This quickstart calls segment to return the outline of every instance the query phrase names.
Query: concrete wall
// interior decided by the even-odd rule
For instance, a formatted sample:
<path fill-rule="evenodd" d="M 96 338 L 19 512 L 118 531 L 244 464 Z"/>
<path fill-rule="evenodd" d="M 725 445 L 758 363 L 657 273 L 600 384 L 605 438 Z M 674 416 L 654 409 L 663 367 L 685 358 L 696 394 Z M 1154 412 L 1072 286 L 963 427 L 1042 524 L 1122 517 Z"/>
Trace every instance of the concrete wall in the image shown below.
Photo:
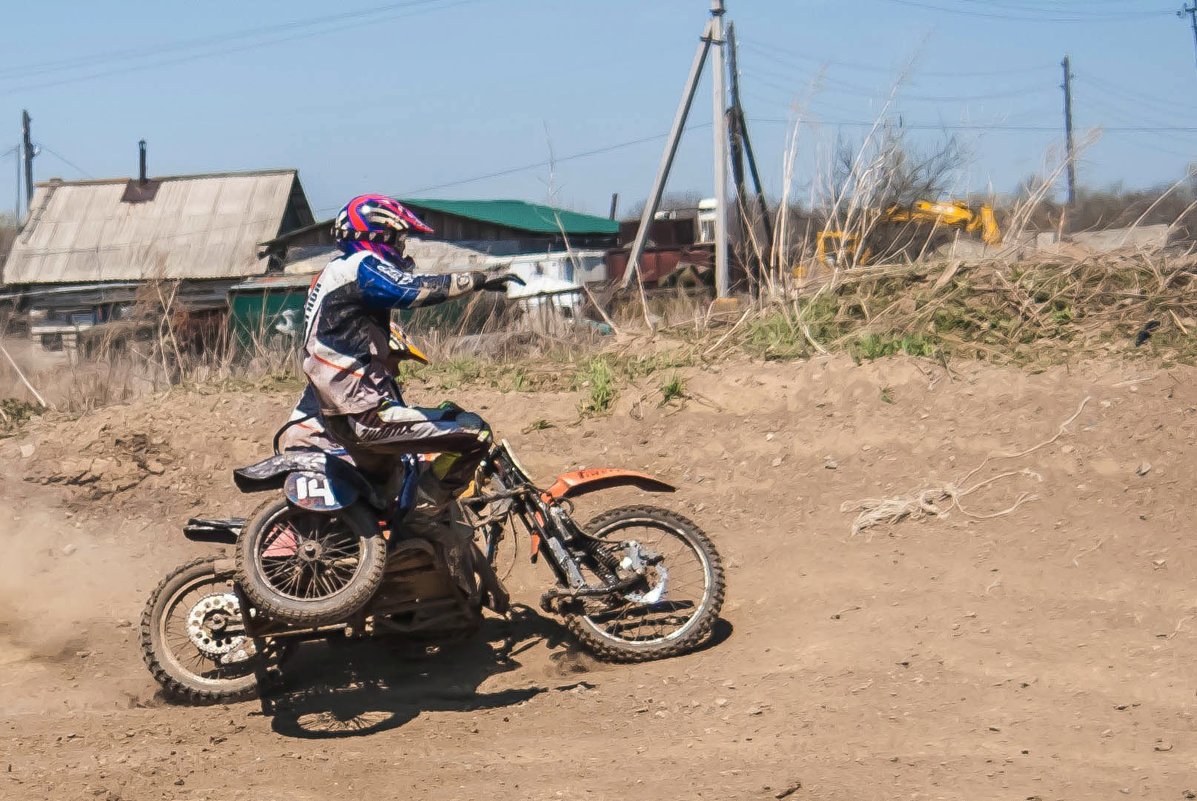
<path fill-rule="evenodd" d="M 1061 240 L 1054 231 L 1037 234 L 1036 246 L 1039 250 L 1049 252 L 1058 251 L 1065 248 L 1072 252 L 1079 248 L 1092 253 L 1106 253 L 1123 249 L 1136 249 L 1140 248 L 1157 249 L 1167 245 L 1170 226 L 1165 224 L 1143 226 L 1068 234 Z"/>

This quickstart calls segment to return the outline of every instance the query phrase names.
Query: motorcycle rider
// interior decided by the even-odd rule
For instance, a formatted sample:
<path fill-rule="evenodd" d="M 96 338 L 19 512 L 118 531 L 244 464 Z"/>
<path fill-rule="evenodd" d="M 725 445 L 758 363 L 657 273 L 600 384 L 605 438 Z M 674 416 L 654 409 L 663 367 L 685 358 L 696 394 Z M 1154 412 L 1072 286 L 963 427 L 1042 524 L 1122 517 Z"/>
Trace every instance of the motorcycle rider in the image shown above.
<path fill-rule="evenodd" d="M 290 451 L 319 451 L 332 454 L 352 462 L 344 448 L 329 436 L 320 413 L 320 405 L 313 386 L 308 383 L 287 421 L 277 434 L 276 449 L 279 453 Z M 391 323 L 388 345 L 387 368 L 392 378 L 394 392 L 400 403 L 404 402 L 401 387 L 394 378 L 402 361 L 409 359 L 425 364 L 429 363 L 427 357 L 412 344 L 399 325 Z"/>
<path fill-rule="evenodd" d="M 341 254 L 330 261 L 312 287 L 305 305 L 305 333 L 301 351 L 303 368 L 328 431 L 357 461 L 433 452 L 454 455 L 439 461 L 434 472 L 450 497 L 468 484 L 474 468 L 489 446 L 491 432 L 482 418 L 450 403 L 435 409 L 405 406 L 387 364 L 390 311 L 438 304 L 479 291 L 505 291 L 509 282 L 524 283 L 517 275 L 468 272 L 435 275 L 416 273 L 413 259 L 404 255 L 405 237 L 411 232 L 429 234 L 433 229 L 397 201 L 384 195 L 366 194 L 351 199 L 337 216 L 333 232 Z"/>

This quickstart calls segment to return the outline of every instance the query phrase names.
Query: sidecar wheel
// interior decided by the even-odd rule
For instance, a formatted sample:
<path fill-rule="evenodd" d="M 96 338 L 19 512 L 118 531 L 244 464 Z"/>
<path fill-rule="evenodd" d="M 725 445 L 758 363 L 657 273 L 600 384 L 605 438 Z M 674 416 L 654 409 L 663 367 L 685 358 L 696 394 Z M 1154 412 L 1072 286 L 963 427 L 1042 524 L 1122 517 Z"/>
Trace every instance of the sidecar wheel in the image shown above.
<path fill-rule="evenodd" d="M 366 605 L 381 586 L 386 560 L 386 543 L 372 517 L 363 507 L 355 505 L 331 514 L 311 512 L 291 505 L 286 498 L 276 498 L 259 507 L 240 534 L 236 546 L 237 576 L 247 597 L 264 617 L 289 624 L 312 627 L 341 623 Z"/>

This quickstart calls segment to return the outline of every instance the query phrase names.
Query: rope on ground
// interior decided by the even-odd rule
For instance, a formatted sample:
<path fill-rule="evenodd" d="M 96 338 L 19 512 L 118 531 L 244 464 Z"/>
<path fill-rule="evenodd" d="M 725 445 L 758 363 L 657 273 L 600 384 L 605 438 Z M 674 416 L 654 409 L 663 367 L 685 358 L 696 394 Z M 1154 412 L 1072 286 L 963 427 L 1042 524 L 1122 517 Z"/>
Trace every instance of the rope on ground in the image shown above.
<path fill-rule="evenodd" d="M 1025 503 L 1038 499 L 1037 495 L 1027 492 L 1022 492 L 1011 505 L 1004 509 L 989 513 L 976 513 L 965 508 L 960 501 L 980 489 L 1007 478 L 1022 475 L 1043 482 L 1043 476 L 1027 468 L 1004 472 L 968 486 L 973 477 L 993 460 L 1021 458 L 1057 441 L 1080 415 L 1092 397 L 1086 396 L 1072 415 L 1061 424 L 1053 436 L 1027 449 L 1015 452 L 992 452 L 975 468 L 958 481 L 934 484 L 910 495 L 887 498 L 872 498 L 846 502 L 841 505 L 841 512 L 858 512 L 852 526 L 852 537 L 877 525 L 894 524 L 905 519 L 922 520 L 929 517 L 944 518 L 953 510 L 975 519 L 991 519 L 1011 514 Z"/>

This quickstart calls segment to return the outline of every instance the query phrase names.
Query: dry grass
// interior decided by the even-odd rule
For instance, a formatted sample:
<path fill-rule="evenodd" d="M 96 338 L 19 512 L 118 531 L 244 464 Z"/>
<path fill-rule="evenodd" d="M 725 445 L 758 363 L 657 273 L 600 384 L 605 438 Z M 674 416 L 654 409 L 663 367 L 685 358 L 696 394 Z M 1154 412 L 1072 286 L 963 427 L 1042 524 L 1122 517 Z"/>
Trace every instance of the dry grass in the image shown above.
<path fill-rule="evenodd" d="M 653 329 L 644 324 L 640 303 L 612 304 L 609 316 L 619 333 L 604 337 L 589 323 L 544 326 L 517 310 L 469 306 L 453 324 L 418 315 L 408 325 L 433 360 L 429 366 L 406 365 L 401 378 L 448 394 L 467 384 L 483 384 L 505 391 L 581 391 L 581 415 L 605 414 L 624 390 L 652 376 L 649 393 L 678 397 L 688 371 L 727 357 L 790 360 L 839 351 L 862 361 L 898 354 L 935 359 L 984 359 L 1036 366 L 1115 353 L 1144 356 L 1164 362 L 1197 362 L 1197 287 L 1194 283 L 1197 256 L 1129 251 L 1099 256 L 1004 263 L 941 262 L 842 269 L 784 298 L 764 299 L 731 316 L 714 316 L 704 297 L 671 289 L 647 298 Z M 149 393 L 183 387 L 204 392 L 243 389 L 300 391 L 302 382 L 292 341 L 274 335 L 264 326 L 241 345 L 222 335 L 211 348 L 194 349 L 187 321 L 173 311 L 170 291 L 156 292 L 158 316 L 149 308 L 146 338 L 101 338 L 90 356 L 73 364 L 46 363 L 46 354 L 25 344 L 27 381 L 57 410 L 75 414 Z M 28 417 L 36 399 L 7 364 L 0 361 L 0 379 L 9 397 L 0 425 L 10 432 Z"/>
<path fill-rule="evenodd" d="M 1040 364 L 1135 350 L 1140 333 L 1150 334 L 1140 350 L 1162 358 L 1191 362 L 1197 355 L 1191 335 L 1197 315 L 1193 257 L 1131 252 L 1078 259 L 1060 258 L 1012 264 L 993 262 L 966 264 L 955 262 L 844 270 L 807 295 L 757 311 L 729 344 L 765 359 L 797 358 L 819 351 L 845 351 L 862 360 L 899 353 L 939 358 L 949 356 Z"/>
<path fill-rule="evenodd" d="M 657 385 L 666 402 L 685 396 L 683 370 L 735 355 L 776 361 L 844 351 L 860 361 L 898 354 L 938 359 L 970 358 L 1040 364 L 1113 352 L 1132 352 L 1185 362 L 1196 360 L 1197 299 L 1193 290 L 1193 257 L 1132 251 L 1085 258 L 1055 257 L 1013 262 L 1013 249 L 998 250 L 991 261 L 927 263 L 927 246 L 900 254 L 904 263 L 853 268 L 887 204 L 950 193 L 967 165 L 963 152 L 951 136 L 928 151 L 917 148 L 887 120 L 893 102 L 910 70 L 900 73 L 856 149 L 841 148 L 825 160 L 820 175 L 798 176 L 800 130 L 812 120 L 797 101 L 781 158 L 783 178 L 770 253 L 758 232 L 759 220 L 743 219 L 745 254 L 766 267 L 750 289 L 753 300 L 740 315 L 713 316 L 706 291 L 638 289 L 633 295 L 596 297 L 584 289 L 589 321 L 563 309 L 558 299 L 507 304 L 483 293 L 462 306 L 421 309 L 405 323 L 433 362 L 425 367 L 404 366 L 403 377 L 446 392 L 478 381 L 509 391 L 584 391 L 581 415 L 608 412 L 624 385 L 661 372 Z M 106 327 L 103 336 L 91 339 L 86 358 L 46 368 L 35 355 L 22 381 L 13 365 L 0 361 L 0 381 L 12 399 L 0 414 L 0 425 L 10 429 L 28 418 L 27 402 L 75 413 L 178 387 L 215 391 L 230 388 L 301 388 L 294 341 L 278 335 L 264 316 L 252 331 L 231 335 L 223 324 L 209 330 L 179 308 L 178 285 L 158 280 L 143 287 L 129 325 Z M 1062 152 L 1047 154 L 1040 176 L 1026 182 L 1022 197 L 1003 209 L 1006 241 L 1023 241 L 1041 217 L 1066 167 Z M 811 242 L 818 229 L 842 231 L 858 252 L 839 252 L 831 265 L 814 264 Z M 810 188 L 809 213 L 800 213 L 799 186 Z M 1140 223 L 1180 182 L 1137 218 Z M 1097 139 L 1092 133 L 1079 143 L 1081 152 Z M 550 200 L 555 191 L 550 168 Z"/>

